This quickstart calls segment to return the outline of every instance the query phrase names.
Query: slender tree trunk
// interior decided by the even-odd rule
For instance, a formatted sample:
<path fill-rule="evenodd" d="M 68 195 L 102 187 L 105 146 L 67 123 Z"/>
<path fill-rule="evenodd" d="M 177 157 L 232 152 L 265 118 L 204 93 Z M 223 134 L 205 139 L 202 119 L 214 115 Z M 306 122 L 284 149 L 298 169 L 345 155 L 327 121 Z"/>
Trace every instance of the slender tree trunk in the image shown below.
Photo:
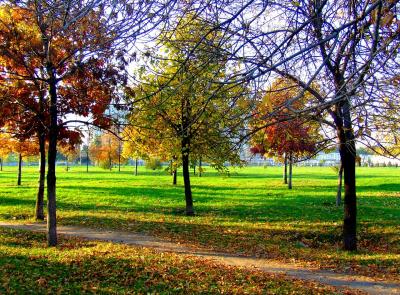
<path fill-rule="evenodd" d="M 183 137 L 182 142 L 182 160 L 183 174 L 185 191 L 186 211 L 186 215 L 189 216 L 193 216 L 194 214 L 193 203 L 191 187 L 190 181 L 189 162 L 189 154 L 190 150 L 189 145 L 190 145 L 190 141 L 188 137 Z"/>
<path fill-rule="evenodd" d="M 288 189 L 292 189 L 292 174 L 293 158 L 292 153 L 289 153 L 289 167 L 288 184 Z"/>
<path fill-rule="evenodd" d="M 119 147 L 118 162 L 118 171 L 121 172 L 121 156 L 120 147 Z"/>
<path fill-rule="evenodd" d="M 193 167 L 193 175 L 196 176 L 196 165 L 194 162 Z"/>
<path fill-rule="evenodd" d="M 173 185 L 177 185 L 177 170 L 175 167 L 172 172 L 173 180 Z"/>
<path fill-rule="evenodd" d="M 287 176 L 288 170 L 287 172 L 288 168 L 288 160 L 286 152 L 284 155 L 284 163 L 283 178 L 284 184 L 288 184 L 288 174 Z"/>
<path fill-rule="evenodd" d="M 46 161 L 45 140 L 45 135 L 43 130 L 39 136 L 39 145 L 40 157 L 39 172 L 38 191 L 36 201 L 35 212 L 35 216 L 36 220 L 44 220 L 44 200 L 45 178 Z"/>
<path fill-rule="evenodd" d="M 88 139 L 87 148 L 86 155 L 87 159 L 86 166 L 86 171 L 88 174 L 89 170 L 89 154 L 90 138 L 90 129 L 88 124 Z"/>
<path fill-rule="evenodd" d="M 51 76 L 49 83 L 50 101 L 50 121 L 49 136 L 48 159 L 47 186 L 47 206 L 48 212 L 47 216 L 48 244 L 50 246 L 57 246 L 57 229 L 56 206 L 56 164 L 57 148 L 58 126 L 57 98 L 57 94 L 55 76 L 54 69 L 49 67 L 48 71 Z"/>
<path fill-rule="evenodd" d="M 87 150 L 87 155 L 86 153 L 87 158 L 86 167 L 86 171 L 88 174 L 89 170 L 89 147 Z"/>
<path fill-rule="evenodd" d="M 338 184 L 336 200 L 336 205 L 338 208 L 341 204 L 342 198 L 342 187 L 343 169 L 343 165 L 341 161 L 340 164 L 338 172 Z"/>
<path fill-rule="evenodd" d="M 138 158 L 136 158 L 135 161 L 135 176 L 139 175 L 138 174 Z"/>
<path fill-rule="evenodd" d="M 19 186 L 21 185 L 22 171 L 22 155 L 23 154 L 19 153 L 18 169 L 18 176 L 17 185 Z"/>
<path fill-rule="evenodd" d="M 0 158 L 0 171 L 3 171 L 3 160 L 4 159 Z"/>
<path fill-rule="evenodd" d="M 200 156 L 199 161 L 199 177 L 203 176 L 202 175 L 202 159 Z"/>
<path fill-rule="evenodd" d="M 355 167 L 356 167 L 356 151 L 350 113 L 350 106 L 347 100 L 337 107 L 342 115 L 338 117 L 343 119 L 337 121 L 337 130 L 339 141 L 339 150 L 343 167 L 344 179 L 344 212 L 343 235 L 343 247 L 345 250 L 352 251 L 357 250 L 357 239 L 356 234 L 357 220 L 356 222 L 357 214 L 357 209 Z"/>
<path fill-rule="evenodd" d="M 66 170 L 68 173 L 69 169 L 69 162 L 67 157 L 66 159 Z"/>

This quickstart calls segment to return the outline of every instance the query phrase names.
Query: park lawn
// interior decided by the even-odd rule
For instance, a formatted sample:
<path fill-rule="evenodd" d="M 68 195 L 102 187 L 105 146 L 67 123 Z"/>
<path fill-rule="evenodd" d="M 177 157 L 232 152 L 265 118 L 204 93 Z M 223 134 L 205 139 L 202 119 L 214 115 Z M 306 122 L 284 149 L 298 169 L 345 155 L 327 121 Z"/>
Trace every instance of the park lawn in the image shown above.
<path fill-rule="evenodd" d="M 230 177 L 219 175 L 209 167 L 203 177 L 192 177 L 194 203 L 197 216 L 187 217 L 183 215 L 184 202 L 183 181 L 179 179 L 178 186 L 174 187 L 170 176 L 161 171 L 156 172 L 140 169 L 138 177 L 132 174 L 132 167 L 123 167 L 122 171 L 106 171 L 91 167 L 89 174 L 79 167 L 73 167 L 69 173 L 58 167 L 58 219 L 61 224 L 143 232 L 188 245 L 244 255 L 278 259 L 317 267 L 366 275 L 379 279 L 400 280 L 400 172 L 400 168 L 357 168 L 359 240 L 359 252 L 348 253 L 341 250 L 341 230 L 343 209 L 335 206 L 336 175 L 330 167 L 294 167 L 294 189 L 290 191 L 282 184 L 281 167 L 253 167 L 232 170 Z M 16 187 L 16 170 L 6 166 L 5 171 L 0 173 L 0 219 L 18 222 L 32 218 L 37 182 L 37 168 L 26 168 L 23 177 L 23 187 Z"/>
<path fill-rule="evenodd" d="M 160 253 L 147 249 L 102 242 L 85 241 L 77 239 L 61 239 L 57 248 L 46 248 L 45 235 L 25 232 L 0 229 L 0 294 L 84 294 L 88 293 L 113 294 L 210 294 L 214 293 L 225 294 L 335 294 L 339 293 L 332 287 L 324 286 L 316 283 L 290 279 L 284 276 L 268 274 L 258 271 L 254 271 L 220 265 L 213 262 L 188 256 L 169 253 Z"/>

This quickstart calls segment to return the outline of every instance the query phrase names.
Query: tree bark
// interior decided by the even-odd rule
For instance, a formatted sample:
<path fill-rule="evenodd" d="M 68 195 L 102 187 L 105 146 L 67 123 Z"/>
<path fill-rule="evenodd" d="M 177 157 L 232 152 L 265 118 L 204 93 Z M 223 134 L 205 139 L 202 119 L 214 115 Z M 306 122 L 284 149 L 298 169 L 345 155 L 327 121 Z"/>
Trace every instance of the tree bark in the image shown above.
<path fill-rule="evenodd" d="M 284 155 L 284 165 L 283 178 L 284 184 L 288 184 L 288 160 L 286 152 Z"/>
<path fill-rule="evenodd" d="M 136 157 L 135 162 L 135 176 L 139 175 L 138 174 L 138 160 Z"/>
<path fill-rule="evenodd" d="M 86 156 L 87 156 L 86 169 L 87 174 L 89 171 L 89 148 L 88 146 Z"/>
<path fill-rule="evenodd" d="M 119 147 L 118 162 L 118 171 L 121 172 L 121 156 L 120 145 Z"/>
<path fill-rule="evenodd" d="M 47 227 L 48 234 L 47 236 L 48 242 L 48 246 L 57 246 L 57 236 L 56 213 L 56 165 L 57 147 L 58 127 L 57 94 L 55 76 L 54 70 L 50 67 L 48 71 L 51 76 L 49 83 L 50 101 L 50 119 L 49 136 L 48 159 L 47 186 L 47 210 L 48 208 Z"/>
<path fill-rule="evenodd" d="M 199 177 L 203 176 L 202 175 L 202 159 L 200 156 L 199 163 Z"/>
<path fill-rule="evenodd" d="M 194 214 L 193 203 L 191 187 L 190 181 L 189 162 L 189 157 L 190 147 L 189 149 L 190 142 L 189 138 L 184 136 L 182 140 L 182 160 L 183 174 L 185 191 L 186 211 L 186 215 L 189 216 L 193 216 Z"/>
<path fill-rule="evenodd" d="M 288 189 L 292 189 L 292 174 L 293 158 L 292 153 L 289 153 L 289 167 L 288 184 Z"/>
<path fill-rule="evenodd" d="M 177 170 L 175 167 L 172 172 L 173 180 L 173 185 L 177 185 Z"/>
<path fill-rule="evenodd" d="M 36 201 L 35 212 L 35 219 L 38 220 L 44 220 L 44 199 L 45 177 L 46 162 L 45 145 L 45 137 L 44 130 L 40 132 L 39 137 L 39 146 L 40 156 L 38 190 Z"/>
<path fill-rule="evenodd" d="M 22 155 L 23 154 L 19 153 L 18 169 L 18 176 L 17 185 L 19 186 L 21 185 L 22 171 Z"/>
<path fill-rule="evenodd" d="M 88 174 L 89 170 L 89 154 L 90 138 L 90 129 L 88 125 L 88 140 L 87 147 L 86 156 L 87 160 L 86 165 L 86 171 Z"/>
<path fill-rule="evenodd" d="M 339 151 L 343 167 L 344 179 L 344 211 L 343 234 L 343 246 L 344 250 L 353 251 L 357 250 L 357 243 L 356 230 L 357 224 L 356 220 L 357 216 L 357 209 L 355 169 L 356 165 L 356 151 L 350 113 L 350 107 L 349 102 L 346 100 L 338 106 L 339 114 L 337 124 L 337 130 L 339 141 Z"/>
<path fill-rule="evenodd" d="M 341 161 L 338 172 L 338 185 L 336 199 L 336 205 L 338 208 L 341 204 L 342 200 L 342 188 L 343 170 L 343 165 Z"/>

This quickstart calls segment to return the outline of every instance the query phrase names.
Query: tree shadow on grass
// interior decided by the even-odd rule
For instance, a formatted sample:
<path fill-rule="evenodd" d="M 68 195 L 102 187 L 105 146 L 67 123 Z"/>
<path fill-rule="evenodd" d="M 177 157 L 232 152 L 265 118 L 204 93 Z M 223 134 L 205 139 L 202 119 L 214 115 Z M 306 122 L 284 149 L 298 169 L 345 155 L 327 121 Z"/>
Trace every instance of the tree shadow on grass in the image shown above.
<path fill-rule="evenodd" d="M 0 198 L 0 206 L 18 206 L 33 205 L 35 204 L 35 200 L 33 197 L 32 200 L 25 198 L 23 199 L 18 196 L 14 197 L 11 197 L 2 195 Z"/>
<path fill-rule="evenodd" d="M 238 225 L 223 226 L 194 222 L 184 222 L 183 220 L 165 221 L 136 220 L 129 217 L 125 218 L 107 218 L 91 216 L 84 225 L 95 228 L 104 227 L 120 231 L 131 231 L 171 238 L 176 241 L 193 243 L 201 246 L 214 248 L 224 252 L 236 253 L 245 251 L 249 255 L 254 255 L 256 250 L 258 255 L 268 257 L 269 251 L 273 245 L 278 248 L 290 246 L 295 248 L 300 241 L 306 243 L 308 248 L 314 248 L 329 252 L 336 252 L 341 242 L 341 225 L 331 226 L 324 224 L 307 223 L 297 227 L 288 227 L 286 222 L 269 222 L 270 228 Z M 373 248 L 360 248 L 358 254 L 385 253 L 400 254 L 400 245 L 395 239 L 399 237 L 397 232 L 387 233 L 360 232 L 360 245 L 369 245 Z M 80 224 L 81 216 L 70 216 L 62 219 L 62 223 L 70 225 Z M 394 258 L 388 258 L 385 263 L 400 262 Z M 387 248 L 379 251 L 379 245 L 386 244 Z M 388 243 L 389 239 L 395 242 Z M 371 261 L 377 260 L 371 257 Z M 368 259 L 363 257 L 364 261 Z"/>
<path fill-rule="evenodd" d="M 277 219 L 281 220 L 294 221 L 300 220 L 305 221 L 320 220 L 333 221 L 342 220 L 342 209 L 335 206 L 334 193 L 327 187 L 318 190 L 319 194 L 315 194 L 315 188 L 310 186 L 299 189 L 301 193 L 291 190 L 287 195 L 281 190 L 277 190 L 275 194 L 267 196 L 258 188 L 245 188 L 245 195 L 238 193 L 236 189 L 228 187 L 193 185 L 195 211 L 201 215 L 209 214 L 215 217 L 226 218 L 232 221 L 243 219 L 255 221 Z M 70 186 L 62 188 L 65 199 L 61 196 L 58 201 L 58 205 L 61 210 L 84 211 L 94 211 L 99 210 L 123 213 L 127 212 L 150 213 L 172 215 L 174 210 L 184 207 L 184 194 L 182 186 L 174 187 L 152 187 L 148 186 L 120 187 L 97 187 Z M 382 204 L 374 203 L 361 205 L 364 211 L 374 216 L 373 210 L 379 207 L 381 214 L 400 214 L 399 209 L 386 207 Z M 72 199 L 68 195 L 69 188 L 73 196 L 78 189 L 81 194 L 93 195 L 93 199 L 88 199 L 84 202 L 78 198 Z"/>
<path fill-rule="evenodd" d="M 400 183 L 396 183 L 392 182 L 391 183 L 387 183 L 376 185 L 361 185 L 357 186 L 357 191 L 360 192 L 366 192 L 370 191 L 379 192 L 385 192 L 396 193 L 400 195 Z"/>

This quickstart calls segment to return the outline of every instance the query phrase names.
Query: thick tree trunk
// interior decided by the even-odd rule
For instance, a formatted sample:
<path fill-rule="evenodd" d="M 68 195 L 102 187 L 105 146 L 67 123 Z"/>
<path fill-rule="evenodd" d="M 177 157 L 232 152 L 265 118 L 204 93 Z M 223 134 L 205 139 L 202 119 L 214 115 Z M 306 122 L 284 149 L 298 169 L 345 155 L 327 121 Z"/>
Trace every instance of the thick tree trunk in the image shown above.
<path fill-rule="evenodd" d="M 39 172 L 38 191 L 36 200 L 35 213 L 35 219 L 38 220 L 44 220 L 44 199 L 45 177 L 46 162 L 45 145 L 45 134 L 43 133 L 39 135 L 39 145 L 40 157 Z"/>
<path fill-rule="evenodd" d="M 288 158 L 286 152 L 284 155 L 284 163 L 283 178 L 284 184 L 288 184 L 288 174 L 287 176 L 288 170 Z"/>
<path fill-rule="evenodd" d="M 356 161 L 356 151 L 350 113 L 350 105 L 346 99 L 338 108 L 342 116 L 338 116 L 343 120 L 339 120 L 337 126 L 337 130 L 339 141 L 339 150 L 343 167 L 344 179 L 344 212 L 343 235 L 343 249 L 351 251 L 357 250 L 357 243 L 356 230 L 357 224 L 356 220 L 357 216 L 356 181 L 355 173 Z"/>
<path fill-rule="evenodd" d="M 138 174 L 138 160 L 136 157 L 135 162 L 135 176 L 139 175 Z"/>
<path fill-rule="evenodd" d="M 338 172 L 338 185 L 336 199 L 336 205 L 338 208 L 341 204 L 342 198 L 342 187 L 343 169 L 343 165 L 341 161 Z"/>
<path fill-rule="evenodd" d="M 48 212 L 47 216 L 48 246 L 57 246 L 57 236 L 56 213 L 56 165 L 57 147 L 58 127 L 57 98 L 56 84 L 55 80 L 53 70 L 49 68 L 49 71 L 53 77 L 49 83 L 50 97 L 50 121 L 49 136 L 48 159 L 47 186 L 47 206 Z"/>
<path fill-rule="evenodd" d="M 191 188 L 190 180 L 189 163 L 189 154 L 190 150 L 189 148 L 190 142 L 189 138 L 185 137 L 182 140 L 182 160 L 183 174 L 185 191 L 186 211 L 186 215 L 188 216 L 192 216 L 194 215 L 193 202 Z"/>
<path fill-rule="evenodd" d="M 22 155 L 23 154 L 19 153 L 18 169 L 18 176 L 17 185 L 19 186 L 21 185 L 22 171 Z"/>
<path fill-rule="evenodd" d="M 289 156 L 289 167 L 288 184 L 288 189 L 292 189 L 292 174 L 293 158 L 292 153 L 290 153 Z"/>

